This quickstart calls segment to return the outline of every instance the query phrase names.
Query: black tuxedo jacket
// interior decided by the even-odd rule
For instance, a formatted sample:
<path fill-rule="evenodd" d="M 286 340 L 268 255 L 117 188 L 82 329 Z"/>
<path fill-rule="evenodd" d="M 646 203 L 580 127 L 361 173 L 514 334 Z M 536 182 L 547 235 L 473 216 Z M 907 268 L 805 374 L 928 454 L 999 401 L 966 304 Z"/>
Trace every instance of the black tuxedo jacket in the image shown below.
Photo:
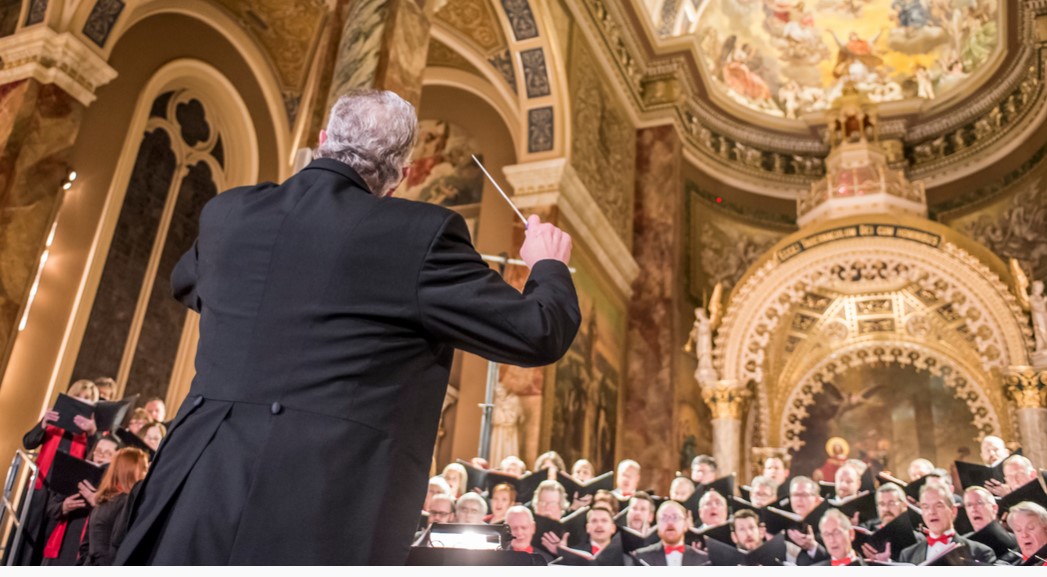
<path fill-rule="evenodd" d="M 667 562 L 665 554 L 665 545 L 660 541 L 649 546 L 638 549 L 632 553 L 633 558 L 637 560 L 637 565 L 641 561 L 651 566 L 667 566 Z M 694 566 L 709 565 L 710 561 L 707 554 L 695 550 L 689 546 L 685 546 L 682 562 L 682 566 Z"/>
<path fill-rule="evenodd" d="M 486 266 L 472 246 L 465 222 L 457 213 L 432 204 L 373 196 L 353 169 L 335 160 L 319 159 L 285 182 L 233 189 L 212 199 L 201 212 L 198 241 L 176 266 L 171 279 L 175 297 L 201 316 L 195 380 L 132 508 L 130 529 L 115 561 L 119 564 L 403 564 L 424 500 L 433 445 L 455 347 L 510 365 L 539 366 L 556 362 L 570 346 L 581 318 L 568 267 L 552 259 L 535 264 L 522 295 Z"/>
<path fill-rule="evenodd" d="M 986 565 L 993 565 L 996 561 L 996 556 L 992 549 L 980 543 L 972 541 L 956 534 L 954 540 L 966 546 L 971 553 L 971 555 L 974 560 Z M 920 564 L 927 560 L 928 543 L 925 539 L 903 550 L 899 558 L 899 562 L 906 563 Z"/>

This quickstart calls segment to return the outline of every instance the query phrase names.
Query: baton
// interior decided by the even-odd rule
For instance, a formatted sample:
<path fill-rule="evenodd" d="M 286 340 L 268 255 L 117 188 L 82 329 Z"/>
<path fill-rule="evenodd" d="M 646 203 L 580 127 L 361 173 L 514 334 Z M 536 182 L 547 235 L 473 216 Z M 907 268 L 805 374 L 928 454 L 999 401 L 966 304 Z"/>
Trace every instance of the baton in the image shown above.
<path fill-rule="evenodd" d="M 473 159 L 488 179 L 505 200 L 519 217 L 523 223 L 526 230 L 527 226 L 527 219 L 522 214 L 509 197 L 502 189 L 480 161 L 475 155 L 471 155 Z"/>

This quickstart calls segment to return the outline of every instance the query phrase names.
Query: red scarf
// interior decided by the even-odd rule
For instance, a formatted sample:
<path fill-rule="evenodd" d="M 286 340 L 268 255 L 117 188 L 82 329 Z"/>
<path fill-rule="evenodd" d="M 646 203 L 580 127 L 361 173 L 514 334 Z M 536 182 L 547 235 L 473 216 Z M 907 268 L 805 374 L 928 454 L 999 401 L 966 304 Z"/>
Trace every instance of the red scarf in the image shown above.
<path fill-rule="evenodd" d="M 45 438 L 36 461 L 38 469 L 38 473 L 35 487 L 38 491 L 44 487 L 44 482 L 49 472 L 51 464 L 61 442 L 65 430 L 49 424 L 45 430 Z M 86 452 L 87 437 L 85 433 L 73 434 L 69 451 L 70 456 L 83 459 Z"/>
<path fill-rule="evenodd" d="M 56 526 L 49 537 L 44 550 L 43 557 L 47 559 L 55 559 L 59 557 L 67 528 L 68 528 L 68 519 L 62 519 Z M 86 533 L 88 522 L 85 521 L 81 534 L 77 542 L 80 543 Z"/>
<path fill-rule="evenodd" d="M 513 550 L 516 551 L 521 552 L 525 552 L 530 554 L 534 554 L 533 546 L 529 545 L 527 547 L 523 548 L 518 548 L 514 547 Z"/>

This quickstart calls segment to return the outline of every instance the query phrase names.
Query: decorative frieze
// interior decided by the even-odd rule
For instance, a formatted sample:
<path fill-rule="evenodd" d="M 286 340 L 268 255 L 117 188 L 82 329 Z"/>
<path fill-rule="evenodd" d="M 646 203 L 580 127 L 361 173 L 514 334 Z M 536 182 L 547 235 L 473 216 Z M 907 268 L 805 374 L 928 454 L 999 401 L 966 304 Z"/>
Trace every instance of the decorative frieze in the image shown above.
<path fill-rule="evenodd" d="M 91 104 L 96 98 L 95 91 L 115 78 L 117 73 L 105 60 L 84 44 L 81 40 L 66 32 L 58 33 L 45 26 L 20 32 L 0 39 L 0 85 L 31 78 L 45 84 L 56 84 L 85 106 Z"/>

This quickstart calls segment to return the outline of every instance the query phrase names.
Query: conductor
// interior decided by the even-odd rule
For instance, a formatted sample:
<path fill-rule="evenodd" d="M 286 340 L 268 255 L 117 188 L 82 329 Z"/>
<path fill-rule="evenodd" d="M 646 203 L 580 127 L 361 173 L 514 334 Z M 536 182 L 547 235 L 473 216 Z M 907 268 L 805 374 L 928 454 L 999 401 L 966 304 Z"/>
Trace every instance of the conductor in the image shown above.
<path fill-rule="evenodd" d="M 404 564 L 425 496 L 431 456 L 455 347 L 503 363 L 537 367 L 558 361 L 570 346 L 580 323 L 579 305 L 567 266 L 572 247 L 570 235 L 532 215 L 520 253 L 532 272 L 521 295 L 487 267 L 473 248 L 465 222 L 457 213 L 431 204 L 390 198 L 406 174 L 417 125 L 414 107 L 391 92 L 367 91 L 342 96 L 335 104 L 312 163 L 286 181 L 232 189 L 209 201 L 201 213 L 198 239 L 171 274 L 174 297 L 200 314 L 200 334 L 194 382 L 131 507 L 129 529 L 116 557 L 117 564 L 223 565 L 228 564 Z"/>

